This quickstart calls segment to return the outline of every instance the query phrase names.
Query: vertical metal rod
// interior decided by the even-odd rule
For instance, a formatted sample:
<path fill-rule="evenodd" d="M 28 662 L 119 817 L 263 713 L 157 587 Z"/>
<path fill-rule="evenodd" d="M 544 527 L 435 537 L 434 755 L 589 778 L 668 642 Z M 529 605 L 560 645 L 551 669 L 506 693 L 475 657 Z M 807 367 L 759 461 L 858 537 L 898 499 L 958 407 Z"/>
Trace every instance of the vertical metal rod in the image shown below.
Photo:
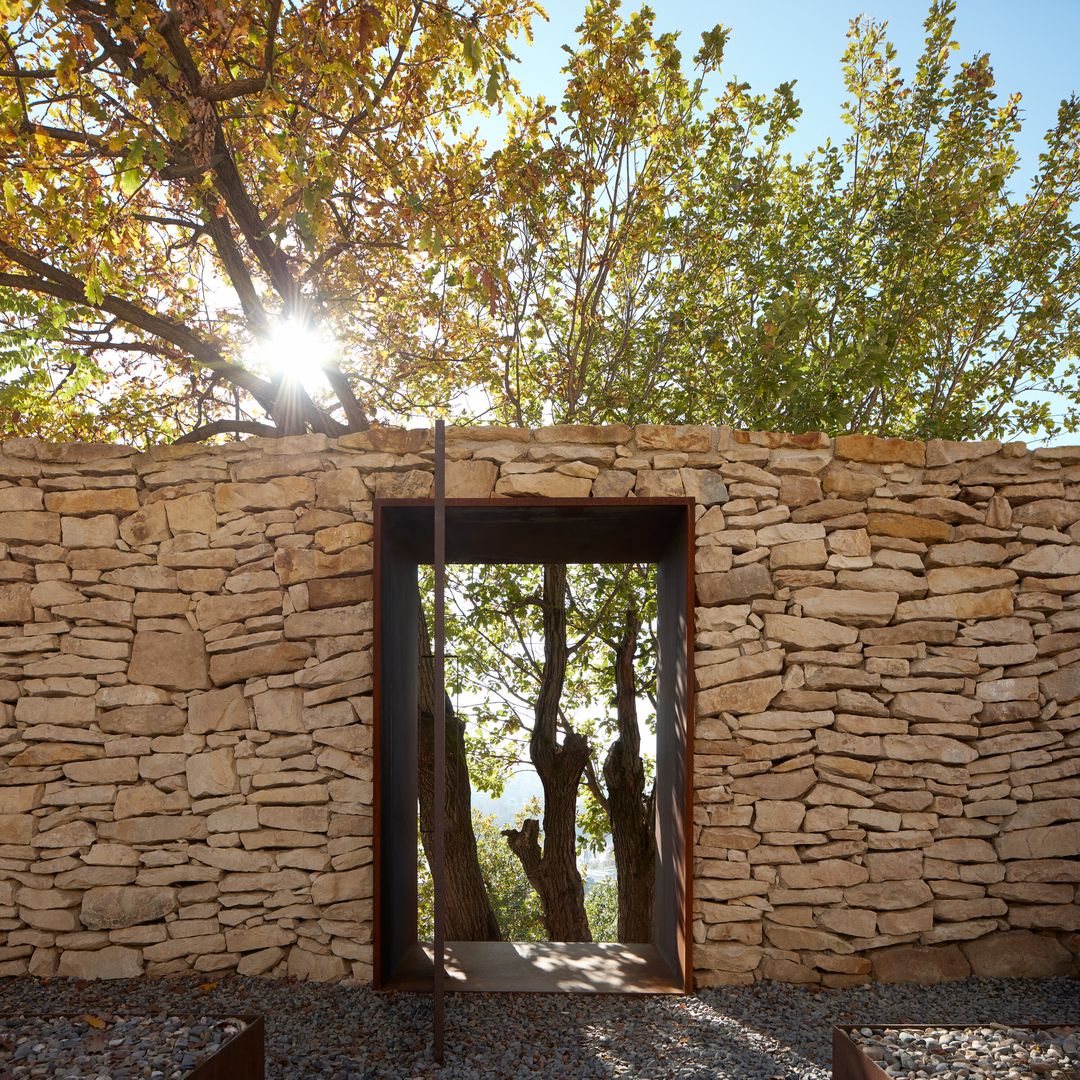
<path fill-rule="evenodd" d="M 445 809 L 446 793 L 445 746 L 445 429 L 443 419 L 437 419 L 435 427 L 434 495 L 434 725 L 433 783 L 434 823 L 432 876 L 433 880 L 434 952 L 433 995 L 433 1057 L 438 1064 L 444 1064 L 446 887 L 445 878 Z"/>

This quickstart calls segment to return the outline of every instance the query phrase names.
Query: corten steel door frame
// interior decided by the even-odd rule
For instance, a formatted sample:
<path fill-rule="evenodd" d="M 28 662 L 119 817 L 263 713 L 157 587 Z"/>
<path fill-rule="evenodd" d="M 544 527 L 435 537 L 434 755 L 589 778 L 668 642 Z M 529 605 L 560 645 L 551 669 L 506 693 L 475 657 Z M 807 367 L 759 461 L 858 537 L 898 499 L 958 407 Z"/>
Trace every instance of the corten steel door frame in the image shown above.
<path fill-rule="evenodd" d="M 686 993 L 693 989 L 692 923 L 694 652 L 694 500 L 685 498 L 520 498 L 506 499 L 446 499 L 446 558 L 449 563 L 610 563 L 647 562 L 657 564 L 659 640 L 657 731 L 657 879 L 653 943 Z M 417 820 L 417 571 L 420 564 L 433 562 L 433 500 L 375 500 L 373 584 L 374 628 L 373 701 L 374 708 L 373 979 L 376 988 L 390 987 L 396 970 L 416 944 L 417 906 L 416 842 Z"/>

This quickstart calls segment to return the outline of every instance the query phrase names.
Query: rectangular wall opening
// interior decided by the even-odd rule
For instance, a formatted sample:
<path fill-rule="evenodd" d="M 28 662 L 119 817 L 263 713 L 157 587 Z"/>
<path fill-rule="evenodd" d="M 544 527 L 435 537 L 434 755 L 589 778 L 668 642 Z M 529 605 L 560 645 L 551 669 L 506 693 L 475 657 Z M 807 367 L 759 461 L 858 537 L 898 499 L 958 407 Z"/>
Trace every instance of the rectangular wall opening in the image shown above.
<path fill-rule="evenodd" d="M 651 929 L 637 932 L 642 941 L 447 941 L 448 989 L 680 993 L 691 986 L 691 680 L 693 596 L 693 501 L 683 499 L 587 500 L 514 500 L 447 500 L 447 562 L 462 564 L 653 564 L 656 604 L 655 881 Z M 433 554 L 432 504 L 422 500 L 377 501 L 375 509 L 375 983 L 379 988 L 429 990 L 433 980 L 431 950 L 418 934 L 417 775 L 423 776 L 423 740 L 418 734 L 418 714 L 423 711 L 419 574 Z"/>

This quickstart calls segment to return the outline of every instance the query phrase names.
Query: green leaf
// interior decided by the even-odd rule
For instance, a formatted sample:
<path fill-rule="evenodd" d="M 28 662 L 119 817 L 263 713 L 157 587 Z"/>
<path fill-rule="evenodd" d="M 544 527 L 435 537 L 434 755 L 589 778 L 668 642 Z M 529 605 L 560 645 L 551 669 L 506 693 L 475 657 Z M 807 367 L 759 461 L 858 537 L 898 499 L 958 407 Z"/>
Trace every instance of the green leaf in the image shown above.
<path fill-rule="evenodd" d="M 18 203 L 15 186 L 10 178 L 6 178 L 3 185 L 3 189 L 5 208 L 9 214 L 14 215 L 17 213 Z"/>
<path fill-rule="evenodd" d="M 123 194 L 127 197 L 131 197 L 139 188 L 141 184 L 141 177 L 139 171 L 133 168 L 124 169 L 120 174 L 120 187 Z"/>

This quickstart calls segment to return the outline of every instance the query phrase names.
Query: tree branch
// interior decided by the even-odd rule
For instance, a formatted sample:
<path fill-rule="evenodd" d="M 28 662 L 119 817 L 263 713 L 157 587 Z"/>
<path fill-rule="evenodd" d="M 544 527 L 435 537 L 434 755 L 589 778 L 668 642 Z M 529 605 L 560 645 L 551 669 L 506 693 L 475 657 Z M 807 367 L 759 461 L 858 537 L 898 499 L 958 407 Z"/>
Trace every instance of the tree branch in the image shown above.
<path fill-rule="evenodd" d="M 234 419 L 219 419 L 196 428 L 174 440 L 174 444 L 198 442 L 215 435 L 227 433 L 248 434 L 269 437 L 276 437 L 281 434 L 275 427 L 255 421 L 249 421 Z"/>

